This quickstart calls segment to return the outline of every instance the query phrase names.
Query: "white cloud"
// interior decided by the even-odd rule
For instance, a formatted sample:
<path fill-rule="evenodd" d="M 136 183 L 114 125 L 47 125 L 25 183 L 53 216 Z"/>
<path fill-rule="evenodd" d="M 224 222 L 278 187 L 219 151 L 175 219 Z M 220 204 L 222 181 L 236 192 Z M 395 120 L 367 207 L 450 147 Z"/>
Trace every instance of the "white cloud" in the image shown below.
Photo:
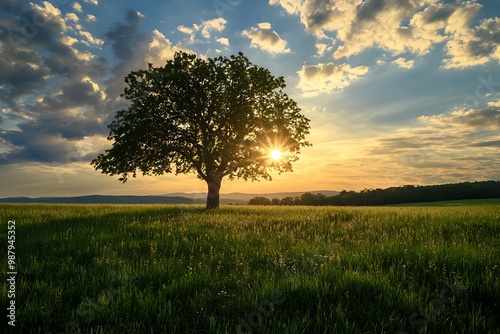
<path fill-rule="evenodd" d="M 316 43 L 315 45 L 317 49 L 317 54 L 318 56 L 322 56 L 326 53 L 325 52 L 329 51 L 333 49 L 333 46 L 329 46 L 328 44 L 322 43 Z"/>
<path fill-rule="evenodd" d="M 91 22 L 96 21 L 96 17 L 95 16 L 91 14 L 87 14 L 87 18 L 86 20 Z"/>
<path fill-rule="evenodd" d="M 483 20 L 479 25 L 471 29 L 464 26 L 455 26 L 449 29 L 455 37 L 447 43 L 445 48 L 450 57 L 444 61 L 443 67 L 448 69 L 455 68 L 463 68 L 465 67 L 484 64 L 492 60 L 500 61 L 500 49 L 499 45 L 500 35 L 500 18 Z M 468 17 L 463 21 L 471 20 L 470 16 L 476 13 L 472 10 L 468 13 L 458 13 L 463 17 Z M 474 11 L 478 9 L 473 7 Z"/>
<path fill-rule="evenodd" d="M 368 67 L 364 66 L 351 67 L 350 65 L 345 63 L 338 65 L 331 63 L 323 64 L 322 63 L 312 66 L 303 66 L 299 73 L 299 80 L 298 87 L 308 96 L 314 96 L 323 93 L 330 93 L 334 91 L 341 90 L 349 85 L 354 81 L 365 75 L 368 71 Z"/>
<path fill-rule="evenodd" d="M 63 36 L 60 40 L 61 43 L 67 46 L 71 46 L 79 41 L 75 38 L 68 36 Z"/>
<path fill-rule="evenodd" d="M 146 53 L 145 57 L 148 63 L 152 63 L 156 65 L 163 64 L 169 59 L 173 58 L 175 52 L 183 50 L 190 53 L 193 53 L 193 51 L 181 48 L 172 44 L 170 40 L 165 37 L 162 33 L 155 29 L 152 34 L 152 39 L 148 46 L 147 55 Z"/>
<path fill-rule="evenodd" d="M 307 31 L 320 39 L 326 38 L 328 33 L 335 33 L 339 44 L 334 54 L 335 59 L 350 57 L 368 49 L 377 48 L 389 51 L 394 57 L 408 52 L 418 56 L 427 54 L 436 44 L 446 42 L 445 51 L 449 57 L 443 61 L 443 68 L 460 68 L 483 64 L 492 60 L 500 61 L 500 50 L 498 46 L 500 37 L 500 18 L 485 19 L 476 26 L 471 28 L 482 5 L 474 1 L 459 0 L 452 2 L 433 0 L 345 0 L 328 1 L 320 0 L 268 0 L 271 5 L 281 6 L 289 15 L 297 15 Z M 318 49 L 320 55 L 323 49 Z"/>
<path fill-rule="evenodd" d="M 271 24 L 267 22 L 258 23 L 258 27 L 253 27 L 248 30 L 243 31 L 242 35 L 249 38 L 251 41 L 250 47 L 259 48 L 272 54 L 290 53 L 290 49 L 286 47 L 287 42 L 280 37 L 276 31 L 272 30 Z"/>
<path fill-rule="evenodd" d="M 201 31 L 201 36 L 206 39 L 210 38 L 213 31 L 217 31 L 219 32 L 224 30 L 227 22 L 224 18 L 217 18 L 210 20 L 204 21 L 199 25 L 194 23 L 192 27 L 187 27 L 183 25 L 177 26 L 177 30 L 185 34 L 189 35 L 189 42 L 193 44 L 196 40 L 195 38 L 197 33 Z"/>
<path fill-rule="evenodd" d="M 104 41 L 102 39 L 94 38 L 90 32 L 81 30 L 79 33 L 85 39 L 81 42 L 89 46 L 100 46 L 104 45 Z"/>
<path fill-rule="evenodd" d="M 488 101 L 488 106 L 491 107 L 500 107 L 500 99 L 492 101 Z"/>
<path fill-rule="evenodd" d="M 227 22 L 224 18 L 218 18 L 210 20 L 206 21 L 203 21 L 201 27 L 201 34 L 204 38 L 209 39 L 212 31 L 223 31 Z"/>
<path fill-rule="evenodd" d="M 79 20 L 78 16 L 74 13 L 67 13 L 65 17 L 65 19 L 67 22 L 70 21 L 74 22 L 78 22 Z"/>
<path fill-rule="evenodd" d="M 98 5 L 98 0 L 82 0 L 86 3 L 90 3 L 91 4 Z"/>
<path fill-rule="evenodd" d="M 72 4 L 72 8 L 77 12 L 82 12 L 82 8 L 80 4 L 77 2 L 76 2 Z"/>
<path fill-rule="evenodd" d="M 391 62 L 394 64 L 395 64 L 401 68 L 403 68 L 410 69 L 414 67 L 414 60 L 407 60 L 401 57 Z"/>
<path fill-rule="evenodd" d="M 229 46 L 229 40 L 226 38 L 220 38 L 216 40 L 218 41 L 216 42 L 218 42 L 223 45 L 228 46 Z"/>
<path fill-rule="evenodd" d="M 457 110 L 447 114 L 443 114 L 428 116 L 422 116 L 418 119 L 436 128 L 441 128 L 458 127 L 464 130 L 478 130 L 476 131 L 492 130 L 496 131 L 500 130 L 500 110 L 496 108 L 492 107 L 490 108 L 461 110 Z"/>
<path fill-rule="evenodd" d="M 36 11 L 37 11 L 42 15 L 47 17 L 51 20 L 59 24 L 63 32 L 67 30 L 67 26 L 64 19 L 63 18 L 60 10 L 52 5 L 50 2 L 46 1 L 43 2 L 43 7 L 40 5 L 31 3 L 32 8 Z"/>

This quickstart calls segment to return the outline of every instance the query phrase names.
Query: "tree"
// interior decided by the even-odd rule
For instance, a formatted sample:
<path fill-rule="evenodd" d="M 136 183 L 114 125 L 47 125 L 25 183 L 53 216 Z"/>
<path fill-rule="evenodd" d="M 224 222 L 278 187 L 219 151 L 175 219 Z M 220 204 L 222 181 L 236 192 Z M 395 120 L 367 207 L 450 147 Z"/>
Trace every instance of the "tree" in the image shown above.
<path fill-rule="evenodd" d="M 260 196 L 257 196 L 249 200 L 249 205 L 270 205 L 273 203 L 268 198 Z"/>
<path fill-rule="evenodd" d="M 108 139 L 113 142 L 112 147 L 91 162 L 95 169 L 110 175 L 121 175 L 119 181 L 126 182 L 129 176 L 135 177 L 139 170 L 144 175 L 160 175 L 173 172 L 177 174 L 194 172 L 208 184 L 207 209 L 217 208 L 219 204 L 219 195 L 222 179 L 241 178 L 245 180 L 271 179 L 270 171 L 274 170 L 279 173 L 292 171 L 292 163 L 297 160 L 301 147 L 310 146 L 304 137 L 310 132 L 309 119 L 302 115 L 297 103 L 288 97 L 283 90 L 286 86 L 283 77 L 274 77 L 267 69 L 254 65 L 241 53 L 235 56 L 203 59 L 191 54 L 179 52 L 162 67 L 154 67 L 150 63 L 147 69 L 131 72 L 125 79 L 127 86 L 121 96 L 131 102 L 129 109 L 117 111 L 114 121 L 109 126 L 110 132 Z M 281 151 L 280 159 L 271 159 L 271 151 Z"/>

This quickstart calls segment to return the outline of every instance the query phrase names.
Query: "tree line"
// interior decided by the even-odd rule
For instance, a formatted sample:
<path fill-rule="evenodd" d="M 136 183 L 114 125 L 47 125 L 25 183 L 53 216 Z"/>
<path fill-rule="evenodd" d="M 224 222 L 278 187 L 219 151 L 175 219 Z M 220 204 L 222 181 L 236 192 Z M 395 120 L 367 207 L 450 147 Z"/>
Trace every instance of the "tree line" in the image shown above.
<path fill-rule="evenodd" d="M 300 196 L 292 197 L 286 197 L 281 199 L 275 198 L 271 199 L 260 196 L 252 198 L 249 202 L 250 205 L 299 205 L 322 206 L 332 205 L 341 206 L 370 206 L 394 204 L 456 200 L 471 199 L 500 198 L 500 181 L 483 181 L 481 182 L 470 182 L 450 184 L 423 186 L 407 185 L 382 189 L 366 189 L 359 192 L 342 190 L 339 194 L 332 196 L 327 196 L 321 193 L 315 194 L 307 192 Z"/>

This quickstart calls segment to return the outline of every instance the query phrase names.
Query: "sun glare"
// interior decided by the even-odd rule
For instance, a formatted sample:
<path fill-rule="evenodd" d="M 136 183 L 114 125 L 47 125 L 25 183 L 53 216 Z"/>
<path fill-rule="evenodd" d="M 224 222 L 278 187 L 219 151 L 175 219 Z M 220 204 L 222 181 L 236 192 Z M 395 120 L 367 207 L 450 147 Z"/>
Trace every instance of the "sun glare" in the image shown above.
<path fill-rule="evenodd" d="M 272 159 L 276 161 L 280 159 L 282 155 L 281 151 L 277 150 L 273 150 L 270 155 Z"/>

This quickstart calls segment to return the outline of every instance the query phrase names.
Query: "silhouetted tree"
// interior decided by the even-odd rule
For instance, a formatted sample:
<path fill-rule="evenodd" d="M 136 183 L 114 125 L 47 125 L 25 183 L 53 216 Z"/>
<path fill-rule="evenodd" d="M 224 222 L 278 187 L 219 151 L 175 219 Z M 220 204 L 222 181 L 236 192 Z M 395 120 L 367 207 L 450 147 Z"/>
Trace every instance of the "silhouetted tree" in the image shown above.
<path fill-rule="evenodd" d="M 148 69 L 132 72 L 124 79 L 128 86 L 121 96 L 130 101 L 132 105 L 126 110 L 118 111 L 114 121 L 109 125 L 110 131 L 109 140 L 113 141 L 113 146 L 91 162 L 94 168 L 110 175 L 121 175 L 120 181 L 126 182 L 129 176 L 135 177 L 138 170 L 144 175 L 160 175 L 173 172 L 177 174 L 194 172 L 208 184 L 207 209 L 219 207 L 219 192 L 223 178 L 241 178 L 246 180 L 271 179 L 270 171 L 286 172 L 292 170 L 292 163 L 297 160 L 300 148 L 309 145 L 305 138 L 310 128 L 308 119 L 302 115 L 297 104 L 284 93 L 285 82 L 283 77 L 275 77 L 266 69 L 253 65 L 241 52 L 237 56 L 202 59 L 187 53 L 179 52 L 162 67 L 154 67 L 150 63 Z M 279 161 L 269 160 L 269 152 L 276 148 L 283 152 Z"/>
<path fill-rule="evenodd" d="M 271 200 L 268 199 L 268 198 L 260 196 L 257 196 L 251 199 L 250 198 L 249 204 L 252 205 L 271 205 Z"/>
<path fill-rule="evenodd" d="M 281 203 L 280 199 L 276 198 L 274 198 L 271 200 L 271 204 L 274 205 L 280 205 Z"/>

